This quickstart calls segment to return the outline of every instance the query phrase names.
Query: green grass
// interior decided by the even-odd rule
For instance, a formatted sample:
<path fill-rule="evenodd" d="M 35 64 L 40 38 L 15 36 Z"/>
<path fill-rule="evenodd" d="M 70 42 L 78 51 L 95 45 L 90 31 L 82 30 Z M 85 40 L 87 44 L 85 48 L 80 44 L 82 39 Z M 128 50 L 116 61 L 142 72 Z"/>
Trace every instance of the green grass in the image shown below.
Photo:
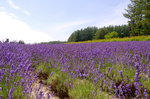
<path fill-rule="evenodd" d="M 13 93 L 13 98 L 18 99 L 20 99 L 20 97 L 23 99 L 25 98 L 22 93 L 23 93 L 23 89 L 24 90 L 22 86 L 18 85 L 16 86 L 15 87 L 14 82 L 19 82 L 22 78 L 17 74 L 16 73 L 16 77 L 12 77 L 14 76 L 10 77 L 9 78 L 8 74 L 5 74 L 5 76 L 3 76 L 3 78 L 1 82 L 0 81 L 0 86 L 2 89 L 0 92 L 0 96 L 1 96 L 5 99 L 7 99 L 8 98 L 8 94 L 10 89 L 13 88 L 15 89 Z M 6 78 L 7 76 L 9 80 L 7 81 L 9 82 L 6 82 Z"/>
<path fill-rule="evenodd" d="M 120 63 L 114 64 L 109 63 L 105 63 L 105 65 L 100 67 L 100 70 L 102 74 L 103 72 L 105 76 L 99 79 L 98 80 L 96 84 L 94 82 L 94 78 L 93 79 L 87 78 L 82 78 L 78 77 L 74 79 L 68 73 L 68 72 L 61 71 L 61 70 L 59 62 L 57 68 L 55 67 L 49 66 L 51 65 L 46 63 L 42 63 L 36 67 L 36 72 L 40 71 L 41 72 L 44 74 L 45 72 L 48 76 L 47 79 L 42 81 L 45 83 L 49 86 L 51 86 L 53 90 L 52 91 L 56 93 L 54 94 L 61 98 L 62 98 L 68 95 L 69 99 L 112 99 L 113 97 L 115 98 L 114 90 L 112 87 L 111 89 L 107 86 L 111 86 L 111 83 L 118 84 L 120 84 L 122 80 L 123 81 L 126 82 L 123 84 L 130 84 L 132 85 L 134 81 L 134 77 L 136 72 L 136 69 L 133 67 L 129 67 L 124 65 Z M 141 77 L 140 81 L 149 91 L 150 89 L 150 78 L 145 78 L 145 77 L 144 73 Z M 123 78 L 121 77 L 120 72 L 122 70 Z M 112 68 L 111 71 L 108 69 Z M 97 77 L 96 74 L 94 77 Z M 128 74 L 128 78 L 127 80 L 127 76 Z M 108 81 L 107 82 L 107 83 L 104 82 Z M 101 91 L 102 90 L 104 91 Z"/>
<path fill-rule="evenodd" d="M 101 42 L 110 42 L 123 41 L 150 41 L 150 35 L 148 36 L 135 36 L 131 37 L 117 38 L 104 39 L 94 40 L 85 41 L 75 42 L 68 42 L 64 44 L 70 44 L 83 43 L 88 43 Z"/>
<path fill-rule="evenodd" d="M 150 90 L 150 78 L 146 77 L 143 75 L 142 74 L 141 80 L 140 80 L 143 85 L 149 90 Z"/>
<path fill-rule="evenodd" d="M 49 69 L 47 66 L 50 64 L 41 63 L 41 64 L 37 66 L 36 71 L 43 70 L 40 72 L 45 73 L 48 75 L 48 79 L 42 81 L 48 84 L 46 85 L 50 85 L 55 93 L 55 95 L 60 96 L 58 97 L 62 98 L 68 95 L 69 99 L 113 99 L 111 98 L 116 96 L 112 93 L 114 92 L 113 90 L 115 89 L 109 89 L 109 92 L 113 92 L 110 94 L 108 92 L 108 86 L 110 86 L 112 80 L 113 81 L 117 83 L 123 80 L 125 81 L 125 84 L 131 84 L 134 82 L 134 78 L 136 71 L 134 68 L 129 67 L 117 64 L 115 65 L 109 64 L 109 63 L 105 65 L 106 66 L 100 68 L 101 70 L 101 72 L 105 73 L 106 77 L 105 79 L 105 77 L 98 80 L 97 84 L 95 84 L 94 85 L 93 80 L 86 78 L 82 79 L 77 77 L 78 78 L 73 78 L 66 72 L 61 71 L 60 68 L 51 67 L 50 65 Z M 150 80 L 148 77 L 146 81 L 144 75 L 141 75 L 141 81 L 145 87 L 149 90 L 150 90 Z M 109 83 L 109 79 L 107 84 L 105 84 L 105 82 L 103 82 L 110 78 L 111 80 Z M 122 71 L 122 73 L 124 77 L 122 79 L 119 71 Z M 129 81 L 128 82 L 126 75 L 128 75 L 128 78 L 131 80 Z M 113 68 L 111 72 L 109 70 L 110 67 Z M 103 90 L 101 93 L 100 88 L 104 89 Z M 102 83 L 102 85 L 99 84 Z"/>
<path fill-rule="evenodd" d="M 100 92 L 100 89 L 95 87 L 100 87 L 98 86 L 94 86 L 94 85 L 93 81 L 86 79 L 77 78 L 75 79 L 71 77 L 68 73 L 62 71 L 58 68 L 54 68 L 54 67 L 47 68 L 48 64 L 45 64 L 41 63 L 41 64 L 37 66 L 36 71 L 43 70 L 40 72 L 48 74 L 49 75 L 47 79 L 42 81 L 45 83 L 47 83 L 48 87 L 49 85 L 51 86 L 53 91 L 57 93 L 54 94 L 60 97 L 64 97 L 62 96 L 65 95 L 65 94 L 69 96 L 69 99 L 112 99 L 112 95 L 110 95 L 106 92 Z"/>
<path fill-rule="evenodd" d="M 74 99 L 89 99 L 91 97 L 92 99 L 91 95 L 92 97 L 92 91 L 94 90 L 94 86 L 93 83 L 90 82 L 90 81 L 83 79 L 85 80 L 76 79 L 73 83 L 74 88 L 69 89 L 69 95 Z"/>
<path fill-rule="evenodd" d="M 110 87 L 111 82 L 108 82 L 107 86 L 104 81 L 108 78 L 115 82 L 118 82 L 122 80 L 121 76 L 120 75 L 119 71 L 122 71 L 124 78 L 123 78 L 126 84 L 130 84 L 134 81 L 134 77 L 135 73 L 136 72 L 134 68 L 129 68 L 129 67 L 117 64 L 118 65 L 107 64 L 103 67 L 100 68 L 102 73 L 103 72 L 104 72 L 106 76 L 106 78 L 100 78 L 95 86 L 92 79 L 86 78 L 82 79 L 78 77 L 74 79 L 66 72 L 61 71 L 60 68 L 57 68 L 49 66 L 49 68 L 47 67 L 45 67 L 49 65 L 50 64 L 41 63 L 41 64 L 37 66 L 36 71 L 43 70 L 40 72 L 45 73 L 49 76 L 48 77 L 46 80 L 43 80 L 44 83 L 46 83 L 51 86 L 54 92 L 57 92 L 54 94 L 60 97 L 64 97 L 64 95 L 68 95 L 69 97 L 69 99 L 113 99 L 111 98 L 116 96 L 114 94 L 110 94 L 107 92 L 108 88 L 109 85 Z M 142 78 L 143 83 L 145 86 L 146 87 L 150 86 L 150 80 L 144 81 Z M 129 83 L 126 79 L 126 75 L 128 75 L 128 78 L 130 79 Z M 111 67 L 112 68 L 113 68 L 111 72 L 107 70 Z M 104 89 L 103 90 L 103 92 L 100 92 L 100 88 Z M 114 88 L 108 91 L 110 91 L 113 93 Z M 99 84 L 101 83 L 103 83 L 101 87 Z"/>

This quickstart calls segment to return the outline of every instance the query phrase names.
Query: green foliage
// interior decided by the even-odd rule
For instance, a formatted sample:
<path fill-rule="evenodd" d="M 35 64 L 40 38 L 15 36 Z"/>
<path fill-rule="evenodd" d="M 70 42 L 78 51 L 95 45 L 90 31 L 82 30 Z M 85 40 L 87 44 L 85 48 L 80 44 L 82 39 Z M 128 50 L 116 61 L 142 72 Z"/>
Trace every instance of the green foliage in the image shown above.
<path fill-rule="evenodd" d="M 129 35 L 129 29 L 127 25 L 121 25 L 117 26 L 111 26 L 100 28 L 99 28 L 94 37 L 94 39 L 104 39 L 106 34 L 110 33 L 111 32 L 116 31 L 118 33 L 118 37 L 122 37 L 120 38 L 124 37 L 128 37 Z"/>
<path fill-rule="evenodd" d="M 78 42 L 69 42 L 65 44 L 68 44 L 81 43 L 88 43 L 101 42 L 110 42 L 123 41 L 150 41 L 150 36 L 132 36 L 134 37 L 129 37 L 119 38 L 115 38 L 105 39 L 93 40 Z"/>
<path fill-rule="evenodd" d="M 148 0 L 131 0 L 131 4 L 128 5 L 128 9 L 126 9 L 127 14 L 126 12 L 124 15 L 125 17 L 129 19 L 128 23 L 131 31 L 130 35 L 134 36 L 145 35 L 149 35 L 150 31 L 150 12 L 149 14 L 150 10 L 150 1 Z"/>
<path fill-rule="evenodd" d="M 143 85 L 149 90 L 150 90 L 150 78 L 145 76 L 146 75 L 142 75 L 141 80 L 140 80 Z"/>
<path fill-rule="evenodd" d="M 100 28 L 99 29 L 96 27 L 87 27 L 87 28 L 75 31 L 72 33 L 68 40 L 68 42 L 75 42 L 84 41 L 96 39 L 102 39 L 106 38 L 104 36 L 109 33 L 115 31 L 118 33 L 118 37 L 125 37 L 129 36 L 129 29 L 127 25 L 120 25 L 118 26 L 111 26 Z"/>
<path fill-rule="evenodd" d="M 100 30 L 99 28 L 94 37 L 94 39 L 104 39 L 104 37 L 107 33 L 107 29 L 105 28 L 101 28 Z"/>
<path fill-rule="evenodd" d="M 59 70 L 61 69 L 57 68 L 54 68 L 49 65 L 51 64 L 42 63 L 40 64 L 36 67 L 36 72 L 40 72 L 38 74 L 38 78 L 40 79 L 42 83 L 47 85 L 51 86 L 51 90 L 53 91 L 55 95 L 61 97 L 59 98 L 69 97 L 68 94 L 68 89 L 67 82 L 69 82 L 69 76 L 65 73 Z M 70 78 L 71 80 L 71 77 Z"/>
<path fill-rule="evenodd" d="M 51 67 L 51 66 L 47 68 L 46 66 L 49 66 L 49 64 L 42 63 L 37 66 L 36 67 L 36 72 L 39 72 L 40 75 L 46 74 L 48 75 L 47 79 L 42 79 L 40 76 L 40 80 L 42 80 L 43 85 L 44 83 L 49 86 L 51 86 L 51 90 L 55 93 L 54 94 L 62 99 L 66 98 L 73 99 L 84 99 L 82 98 L 87 99 L 106 99 L 107 96 L 107 99 L 112 99 L 112 96 L 107 93 L 103 92 L 100 92 L 99 88 L 96 88 L 91 80 L 85 79 L 75 78 L 77 79 L 72 78 L 68 73 L 62 71 L 58 68 Z"/>
<path fill-rule="evenodd" d="M 47 80 L 47 84 L 49 84 L 50 85 L 53 92 L 55 92 L 55 95 L 59 96 L 60 98 L 69 97 L 68 92 L 67 79 L 68 81 L 67 77 L 68 77 L 65 73 L 58 71 L 59 72 L 55 72 L 51 77 L 50 75 L 48 79 Z"/>
<path fill-rule="evenodd" d="M 118 37 L 118 33 L 114 31 L 112 32 L 111 32 L 105 35 L 106 40 L 107 39 L 112 38 L 114 38 Z"/>
<path fill-rule="evenodd" d="M 14 76 L 11 77 L 10 78 L 6 72 L 5 76 L 3 76 L 3 78 L 1 82 L 0 83 L 0 88 L 1 86 L 2 90 L 0 90 L 0 95 L 1 97 L 1 94 L 4 99 L 8 99 L 8 94 L 10 89 L 13 88 L 15 89 L 13 94 L 13 98 L 18 99 L 20 99 L 21 96 L 22 98 L 23 99 L 26 97 L 22 95 L 24 94 L 22 94 L 24 89 L 23 86 L 16 86 L 15 87 L 14 82 L 17 84 L 22 78 L 23 77 L 20 77 L 17 73 L 15 78 Z M 8 79 L 7 83 L 6 80 L 6 79 Z"/>
<path fill-rule="evenodd" d="M 94 35 L 95 35 L 96 31 L 97 31 L 97 27 L 88 27 L 83 29 L 75 31 L 71 34 L 71 35 L 68 40 L 70 42 L 76 42 L 81 41 L 92 40 Z"/>
<path fill-rule="evenodd" d="M 16 99 L 20 99 L 20 97 L 23 99 L 25 99 L 25 96 L 23 94 L 24 87 L 20 85 L 19 84 L 22 79 L 21 75 L 18 73 L 12 73 L 11 77 L 7 71 L 5 71 L 3 77 L 1 78 L 0 85 L 0 99 L 2 96 L 2 99 L 8 99 L 9 98 L 8 94 L 9 96 L 9 92 L 12 87 L 14 90 L 13 94 L 12 95 L 13 98 Z M 9 65 L 5 65 L 7 69 L 10 69 L 11 67 Z M 1 71 L 1 66 L 0 69 Z"/>
<path fill-rule="evenodd" d="M 56 63 L 58 66 L 58 68 L 51 66 L 50 63 L 42 63 L 37 66 L 36 67 L 36 72 L 39 72 L 39 75 L 43 75 L 43 78 L 40 76 L 38 76 L 40 80 L 42 80 L 42 83 L 48 86 L 51 86 L 51 91 L 55 93 L 54 94 L 62 99 L 66 98 L 73 99 L 111 99 L 115 98 L 114 90 L 115 90 L 112 86 L 112 88 L 107 87 L 111 85 L 112 84 L 116 84 L 114 85 L 119 86 L 123 80 L 125 82 L 122 84 L 127 85 L 127 84 L 131 85 L 129 87 L 132 89 L 131 94 L 132 92 L 135 97 L 134 75 L 135 77 L 136 72 L 136 68 L 131 66 L 131 67 L 126 64 L 123 63 L 118 61 L 117 63 L 112 64 L 111 62 L 107 62 L 101 66 L 98 64 L 96 64 L 96 67 L 100 69 L 100 71 L 103 75 L 103 77 L 97 78 L 96 84 L 95 81 L 95 77 L 89 76 L 86 78 L 82 78 L 82 79 L 79 77 L 73 78 L 68 72 L 64 71 L 63 70 L 63 66 L 60 65 L 62 64 Z M 141 78 L 140 80 L 145 87 L 149 90 L 150 88 L 150 78 L 143 74 L 140 74 Z M 45 78 L 47 79 L 42 79 L 45 77 L 44 76 L 46 73 L 48 77 Z M 131 52 L 129 52 L 132 54 L 135 54 Z M 139 90 L 142 91 L 143 91 L 143 89 Z M 108 93 L 109 91 L 110 93 L 110 94 Z"/>
<path fill-rule="evenodd" d="M 90 82 L 87 80 L 78 80 L 78 79 L 73 82 L 74 88 L 71 88 L 69 91 L 70 98 L 71 97 L 74 99 L 84 99 L 82 98 L 86 99 L 89 99 L 91 97 L 92 99 L 91 95 L 92 97 L 92 92 L 94 89 L 94 85 Z"/>

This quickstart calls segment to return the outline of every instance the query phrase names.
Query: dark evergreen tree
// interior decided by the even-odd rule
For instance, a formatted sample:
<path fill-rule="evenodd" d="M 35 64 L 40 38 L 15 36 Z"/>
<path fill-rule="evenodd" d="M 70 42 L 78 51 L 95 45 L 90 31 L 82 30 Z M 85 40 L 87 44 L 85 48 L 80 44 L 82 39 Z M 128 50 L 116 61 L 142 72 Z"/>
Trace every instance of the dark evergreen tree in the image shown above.
<path fill-rule="evenodd" d="M 97 27 L 89 27 L 79 30 L 74 31 L 71 35 L 68 40 L 70 42 L 76 42 L 81 41 L 92 40 L 93 38 L 93 37 L 98 29 Z"/>
<path fill-rule="evenodd" d="M 143 31 L 145 34 L 146 35 L 150 35 L 150 0 L 145 0 L 145 6 L 143 6 L 144 8 L 143 12 L 142 12 L 144 16 L 144 19 L 142 20 L 143 26 Z"/>
<path fill-rule="evenodd" d="M 131 4 L 128 5 L 128 9 L 126 9 L 127 14 L 126 12 L 124 15 L 125 17 L 129 19 L 128 24 L 129 24 L 130 32 L 131 32 L 130 35 L 134 36 L 143 35 L 147 35 L 150 33 L 148 32 L 150 29 L 150 11 L 149 13 L 150 9 L 150 0 L 131 0 Z"/>
<path fill-rule="evenodd" d="M 98 29 L 98 30 L 95 34 L 94 39 L 104 39 L 104 37 L 107 33 L 108 32 L 106 28 L 105 27 L 103 28 Z"/>

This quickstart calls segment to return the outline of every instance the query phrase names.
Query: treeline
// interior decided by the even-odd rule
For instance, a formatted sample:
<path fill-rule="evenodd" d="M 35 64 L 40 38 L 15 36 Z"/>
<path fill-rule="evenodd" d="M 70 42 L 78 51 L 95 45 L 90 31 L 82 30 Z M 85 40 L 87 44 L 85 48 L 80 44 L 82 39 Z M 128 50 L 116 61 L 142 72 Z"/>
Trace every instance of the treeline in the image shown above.
<path fill-rule="evenodd" d="M 70 42 L 76 42 L 81 41 L 92 40 L 95 34 L 98 29 L 97 27 L 88 27 L 80 30 L 74 31 L 71 35 L 68 40 Z"/>
<path fill-rule="evenodd" d="M 88 40 L 101 39 L 107 38 L 120 37 L 127 37 L 131 34 L 129 34 L 129 29 L 128 25 L 121 25 L 117 26 L 110 26 L 101 28 L 93 27 L 88 27 L 80 30 L 74 31 L 71 35 L 68 40 L 70 42 L 86 41 Z"/>
<path fill-rule="evenodd" d="M 39 44 L 62 44 L 67 42 L 65 41 L 52 41 L 48 42 L 42 42 Z"/>
<path fill-rule="evenodd" d="M 150 0 L 131 0 L 131 4 L 129 4 L 127 10 L 126 8 L 126 13 L 122 14 L 125 15 L 123 16 L 129 19 L 128 23 L 127 25 L 111 26 L 101 28 L 93 27 L 89 27 L 79 30 L 74 31 L 71 35 L 68 40 L 70 42 L 74 42 L 90 40 L 97 39 L 101 39 L 119 37 L 119 38 L 133 36 L 150 35 Z"/>
<path fill-rule="evenodd" d="M 5 41 L 0 41 L 0 43 L 16 43 L 21 44 L 25 44 L 25 42 L 23 40 L 15 41 L 16 40 L 12 41 L 11 41 L 7 38 L 6 37 Z"/>

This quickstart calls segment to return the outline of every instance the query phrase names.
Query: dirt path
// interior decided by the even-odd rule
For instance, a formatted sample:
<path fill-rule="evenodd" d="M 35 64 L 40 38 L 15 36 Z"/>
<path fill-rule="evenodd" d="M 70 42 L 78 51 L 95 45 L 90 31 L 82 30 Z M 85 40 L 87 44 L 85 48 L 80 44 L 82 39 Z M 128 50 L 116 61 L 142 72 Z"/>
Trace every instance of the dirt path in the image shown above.
<path fill-rule="evenodd" d="M 49 87 L 43 84 L 39 83 L 38 79 L 34 84 L 33 82 L 32 89 L 32 90 L 29 96 L 29 99 L 61 99 L 58 97 L 53 95 L 53 93 L 51 92 Z"/>

